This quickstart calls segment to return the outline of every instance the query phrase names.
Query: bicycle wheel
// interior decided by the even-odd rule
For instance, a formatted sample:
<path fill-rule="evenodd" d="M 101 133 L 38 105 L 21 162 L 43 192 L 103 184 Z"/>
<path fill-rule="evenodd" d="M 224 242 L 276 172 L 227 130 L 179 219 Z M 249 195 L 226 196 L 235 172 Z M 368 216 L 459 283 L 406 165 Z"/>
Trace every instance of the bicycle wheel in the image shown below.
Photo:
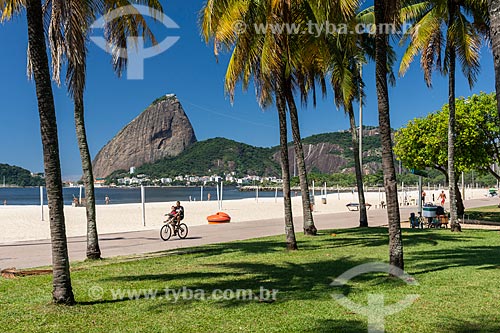
<path fill-rule="evenodd" d="M 169 240 L 172 234 L 172 231 L 168 224 L 164 224 L 160 230 L 160 235 L 161 239 L 165 241 Z"/>
<path fill-rule="evenodd" d="M 188 233 L 188 228 L 186 224 L 182 223 L 178 226 L 178 230 L 177 230 L 179 238 L 183 239 L 187 237 Z"/>

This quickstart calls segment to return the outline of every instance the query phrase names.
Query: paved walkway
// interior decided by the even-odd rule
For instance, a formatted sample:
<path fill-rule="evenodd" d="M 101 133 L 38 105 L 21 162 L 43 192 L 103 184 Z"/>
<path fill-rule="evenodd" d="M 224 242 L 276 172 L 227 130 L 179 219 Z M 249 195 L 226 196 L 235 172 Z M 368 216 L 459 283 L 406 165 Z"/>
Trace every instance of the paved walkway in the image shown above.
<path fill-rule="evenodd" d="M 260 221 L 233 223 L 222 225 L 204 225 L 191 227 L 187 238 L 183 240 L 173 237 L 166 243 L 159 238 L 159 230 L 151 230 L 125 233 L 105 234 L 100 236 L 100 246 L 103 257 L 138 254 L 218 243 L 284 234 L 284 219 L 270 219 Z M 0 269 L 11 267 L 23 268 L 51 265 L 51 251 L 50 240 L 39 240 L 4 244 L 0 244 Z M 351 228 L 359 225 L 359 215 L 356 211 L 314 216 L 317 229 L 326 229 Z M 86 258 L 86 238 L 82 237 L 68 238 L 69 257 L 71 261 L 80 261 Z M 382 226 L 387 224 L 386 210 L 368 210 L 370 226 Z M 465 206 L 469 208 L 495 204 L 494 199 L 476 199 L 467 201 Z M 410 213 L 416 211 L 416 207 L 401 207 L 402 220 L 407 220 Z M 295 217 L 295 232 L 302 232 L 302 217 Z"/>

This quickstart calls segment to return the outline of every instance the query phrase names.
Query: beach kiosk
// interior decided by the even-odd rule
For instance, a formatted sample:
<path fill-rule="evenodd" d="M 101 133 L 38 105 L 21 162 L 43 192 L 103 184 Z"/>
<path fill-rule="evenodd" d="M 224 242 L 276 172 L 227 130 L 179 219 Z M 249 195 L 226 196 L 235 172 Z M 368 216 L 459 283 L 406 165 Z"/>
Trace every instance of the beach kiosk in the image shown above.
<path fill-rule="evenodd" d="M 437 211 L 438 207 L 436 206 L 427 205 L 423 207 L 423 212 L 422 216 L 425 218 L 427 218 L 427 225 L 429 226 L 433 225 L 432 224 L 433 219 L 437 217 Z"/>

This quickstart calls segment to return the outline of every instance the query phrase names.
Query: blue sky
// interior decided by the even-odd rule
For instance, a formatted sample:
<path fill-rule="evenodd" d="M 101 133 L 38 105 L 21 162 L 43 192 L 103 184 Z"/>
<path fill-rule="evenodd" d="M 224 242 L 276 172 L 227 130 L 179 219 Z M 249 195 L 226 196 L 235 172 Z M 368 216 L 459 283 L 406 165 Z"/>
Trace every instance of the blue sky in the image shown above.
<path fill-rule="evenodd" d="M 145 62 L 145 80 L 132 81 L 116 77 L 111 68 L 109 55 L 93 44 L 89 48 L 86 100 L 86 122 L 90 148 L 93 156 L 122 128 L 158 97 L 168 93 L 175 93 L 181 101 L 199 140 L 220 136 L 258 146 L 276 146 L 279 142 L 277 116 L 274 107 L 262 111 L 256 102 L 252 86 L 247 93 L 238 90 L 233 106 L 224 94 L 223 81 L 228 57 L 219 57 L 218 64 L 213 54 L 213 46 L 205 44 L 199 33 L 198 12 L 203 4 L 201 0 L 184 1 L 178 0 L 163 1 L 166 14 L 179 25 L 180 29 L 168 30 L 160 24 L 153 27 L 158 39 L 162 40 L 167 35 L 180 36 L 179 42 L 166 52 Z M 0 124 L 0 163 L 7 163 L 21 166 L 35 172 L 43 172 L 43 162 L 34 84 L 26 79 L 26 57 L 27 33 L 25 17 L 22 15 L 0 26 Z M 409 120 L 439 109 L 447 100 L 447 79 L 436 74 L 432 90 L 426 86 L 417 60 L 405 76 L 398 79 L 395 87 L 390 90 L 392 127 L 399 128 Z M 80 160 L 74 129 L 72 104 L 67 94 L 65 86 L 59 88 L 54 86 L 58 122 L 63 179 L 77 179 L 81 173 Z M 348 129 L 348 122 L 342 111 L 335 108 L 330 91 L 327 99 L 320 101 L 315 109 L 311 105 L 302 108 L 300 114 L 302 136 Z M 467 96 L 473 93 L 494 91 L 494 74 L 491 54 L 487 48 L 482 48 L 482 71 L 472 92 L 462 74 L 457 75 L 457 96 Z M 378 125 L 374 72 L 374 67 L 371 63 L 364 70 L 367 96 L 363 123 L 369 125 Z"/>

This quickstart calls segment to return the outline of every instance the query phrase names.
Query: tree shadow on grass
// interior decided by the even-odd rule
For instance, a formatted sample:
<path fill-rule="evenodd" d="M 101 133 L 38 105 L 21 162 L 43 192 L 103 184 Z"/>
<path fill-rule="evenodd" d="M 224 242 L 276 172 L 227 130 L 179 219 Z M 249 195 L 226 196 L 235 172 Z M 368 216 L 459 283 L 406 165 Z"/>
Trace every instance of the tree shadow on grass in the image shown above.
<path fill-rule="evenodd" d="M 458 333 L 464 333 L 489 332 L 496 333 L 500 332 L 500 323 L 492 318 L 479 318 L 475 317 L 469 318 L 446 317 L 446 322 L 443 331 Z"/>
<path fill-rule="evenodd" d="M 286 251 L 286 246 L 284 241 L 274 240 L 266 240 L 258 239 L 260 240 L 238 241 L 225 243 L 221 243 L 195 247 L 154 252 L 155 255 L 159 257 L 165 255 L 165 256 L 174 255 L 192 255 L 196 258 L 201 257 L 206 257 L 217 256 L 225 254 L 238 254 L 245 255 L 278 253 L 282 253 Z M 318 249 L 318 247 L 308 242 L 302 242 L 298 241 L 299 251 L 305 250 Z"/>
<path fill-rule="evenodd" d="M 298 234 L 298 241 L 299 251 L 303 251 L 333 248 L 343 248 L 349 246 L 362 246 L 366 248 L 372 247 L 387 246 L 388 242 L 388 233 L 387 228 L 356 228 L 352 229 L 332 230 L 321 230 L 316 237 L 306 238 Z M 266 239 L 239 241 L 209 245 L 198 247 L 154 252 L 158 256 L 175 254 L 180 255 L 189 254 L 198 257 L 205 257 L 218 256 L 224 254 L 239 254 L 243 255 L 252 254 L 259 254 L 282 253 L 286 251 L 284 240 Z M 404 230 L 403 242 L 405 247 L 410 247 L 418 245 L 437 245 L 441 242 L 469 241 L 478 237 L 471 235 L 460 234 L 454 235 L 444 234 L 444 231 L 431 229 L 424 229 L 414 230 Z M 309 239 L 313 240 L 311 243 Z"/>
<path fill-rule="evenodd" d="M 349 320 L 338 320 L 331 319 L 327 320 L 319 320 L 306 332 L 325 333 L 337 332 L 350 333 L 355 333 L 364 332 L 367 330 L 367 326 L 366 322 L 361 321 Z"/>
<path fill-rule="evenodd" d="M 473 247 L 454 248 L 442 249 L 438 249 L 430 251 L 425 251 L 415 252 L 407 255 L 406 260 L 410 260 L 416 262 L 413 266 L 419 271 L 414 271 L 415 274 L 423 274 L 443 270 L 454 267 L 458 267 L 475 266 L 479 269 L 496 269 L 500 268 L 500 247 L 475 246 Z"/>
<path fill-rule="evenodd" d="M 276 299 L 277 304 L 289 301 L 327 299 L 331 299 L 332 293 L 341 293 L 347 296 L 351 291 L 349 285 L 338 287 L 329 286 L 334 279 L 349 269 L 366 262 L 349 258 L 325 260 L 299 264 L 291 262 L 276 264 L 248 262 L 231 262 L 209 265 L 215 272 L 191 272 L 185 273 L 143 274 L 132 276 L 126 276 L 111 277 L 104 280 L 108 282 L 117 282 L 118 286 L 124 284 L 133 289 L 133 283 L 137 280 L 142 286 L 137 289 L 144 288 L 144 282 L 148 282 L 146 289 L 155 289 L 160 292 L 155 297 L 162 297 L 161 301 L 152 303 L 150 311 L 162 311 L 167 303 L 171 303 L 172 295 L 172 290 L 179 291 L 185 286 L 190 290 L 203 290 L 206 295 L 211 295 L 214 290 L 226 291 L 251 290 L 257 298 L 250 301 L 258 302 L 260 297 L 266 294 L 261 294 L 261 290 L 279 290 Z M 388 279 L 385 273 L 367 273 L 356 278 L 357 281 L 372 281 L 376 284 L 389 283 L 395 287 L 405 284 L 400 279 Z M 249 302 L 237 298 L 214 301 L 214 305 L 224 308 L 243 306 Z M 145 298 L 145 294 L 135 298 L 109 299 L 79 303 L 85 305 L 121 302 Z M 182 298 L 176 305 L 191 304 L 199 300 Z M 172 289 L 168 292 L 164 291 L 166 285 L 170 285 Z M 195 283 L 189 280 L 196 279 Z"/>
<path fill-rule="evenodd" d="M 500 223 L 500 211 L 491 209 L 487 210 L 480 210 L 470 209 L 465 212 L 466 215 L 469 219 L 474 220 L 480 220 L 490 222 L 495 222 Z"/>
<path fill-rule="evenodd" d="M 333 248 L 343 248 L 349 246 L 377 247 L 382 246 L 387 246 L 389 241 L 388 232 L 388 228 L 358 228 L 354 229 L 332 230 L 326 232 L 322 242 L 330 244 L 325 247 Z M 462 242 L 469 241 L 480 238 L 472 234 L 444 234 L 445 230 L 427 229 L 403 229 L 403 247 L 412 247 L 422 245 L 429 245 L 436 246 L 442 243 L 451 243 L 459 240 Z"/>

